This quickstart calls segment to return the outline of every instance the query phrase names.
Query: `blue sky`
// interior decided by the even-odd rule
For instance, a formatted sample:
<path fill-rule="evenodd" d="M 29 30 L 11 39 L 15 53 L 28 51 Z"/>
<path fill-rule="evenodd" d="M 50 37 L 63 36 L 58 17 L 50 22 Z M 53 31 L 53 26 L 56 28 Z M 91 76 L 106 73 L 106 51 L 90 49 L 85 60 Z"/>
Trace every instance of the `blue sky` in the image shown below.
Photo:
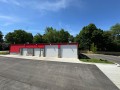
<path fill-rule="evenodd" d="M 109 30 L 111 26 L 117 23 L 120 23 L 120 0 L 0 0 L 0 29 L 3 33 L 5 35 L 6 33 L 14 31 L 16 29 L 23 29 L 34 34 L 33 35 L 37 34 L 35 33 L 39 33 L 43 34 L 45 29 L 47 26 L 51 26 L 57 29 L 59 29 L 63 28 L 68 31 L 74 36 L 79 33 L 83 26 L 85 26 L 89 24 L 90 23 L 94 23 L 97 27 L 102 29 L 105 30 Z"/>

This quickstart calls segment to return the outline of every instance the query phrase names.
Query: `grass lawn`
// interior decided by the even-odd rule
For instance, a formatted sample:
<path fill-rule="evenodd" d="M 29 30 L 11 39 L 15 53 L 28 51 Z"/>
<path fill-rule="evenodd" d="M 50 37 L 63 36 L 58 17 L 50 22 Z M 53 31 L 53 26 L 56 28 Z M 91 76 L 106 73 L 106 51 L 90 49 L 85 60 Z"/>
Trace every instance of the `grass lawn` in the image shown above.
<path fill-rule="evenodd" d="M 98 63 L 103 63 L 110 64 L 114 64 L 114 63 L 106 60 L 98 59 L 79 59 L 84 62 L 85 62 Z"/>
<path fill-rule="evenodd" d="M 0 51 L 0 55 L 5 55 L 9 54 L 9 51 Z"/>

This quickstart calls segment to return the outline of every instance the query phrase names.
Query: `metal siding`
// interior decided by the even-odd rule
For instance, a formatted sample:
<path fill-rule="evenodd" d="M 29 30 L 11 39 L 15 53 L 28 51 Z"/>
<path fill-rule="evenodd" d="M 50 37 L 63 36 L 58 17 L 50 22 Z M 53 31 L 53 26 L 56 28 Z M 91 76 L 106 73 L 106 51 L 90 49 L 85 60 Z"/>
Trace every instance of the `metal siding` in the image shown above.
<path fill-rule="evenodd" d="M 45 48 L 45 56 L 48 57 L 58 57 L 58 45 L 46 45 Z"/>
<path fill-rule="evenodd" d="M 61 57 L 64 58 L 78 58 L 78 53 L 77 55 L 78 51 L 77 53 L 78 49 L 77 51 L 77 45 L 61 45 Z"/>
<path fill-rule="evenodd" d="M 20 53 L 20 49 L 23 48 L 44 48 L 45 45 L 43 44 L 12 44 L 10 47 L 10 53 Z"/>
<path fill-rule="evenodd" d="M 20 55 L 23 55 L 23 51 L 22 53 L 23 49 L 24 48 L 20 48 Z"/>
<path fill-rule="evenodd" d="M 27 51 L 28 56 L 33 56 L 34 52 L 33 50 L 35 49 L 31 48 L 28 48 Z"/>
<path fill-rule="evenodd" d="M 10 53 L 20 53 L 20 48 L 24 48 L 26 46 L 22 45 L 11 45 L 10 49 Z"/>
<path fill-rule="evenodd" d="M 70 50 L 70 49 L 66 51 L 65 49 L 63 53 L 66 52 L 68 52 L 64 54 L 66 54 L 66 56 L 62 55 L 61 45 L 62 46 L 73 46 L 71 45 L 78 47 L 78 44 L 76 43 L 53 43 L 51 44 L 12 44 L 10 48 L 10 53 L 21 54 L 23 54 L 23 50 L 22 53 L 20 49 L 24 48 L 28 49 L 29 48 L 39 48 L 43 49 L 43 53 L 42 51 L 40 52 L 44 54 L 42 54 L 43 57 L 73 57 L 74 56 L 75 57 L 79 55 L 74 54 L 70 56 L 70 55 L 67 56 L 67 54 Z M 28 54 L 27 50 L 26 53 L 25 51 L 26 55 L 28 55 L 27 52 Z M 47 46 L 47 49 L 45 49 L 45 46 Z M 58 49 L 59 47 L 59 51 Z M 78 51 L 77 49 L 76 51 Z M 34 56 L 34 53 L 33 54 Z"/>
<path fill-rule="evenodd" d="M 42 57 L 46 56 L 44 55 L 45 53 L 45 49 L 41 49 L 41 57 Z"/>
<path fill-rule="evenodd" d="M 24 46 L 27 48 L 37 48 L 37 44 L 28 44 Z"/>
<path fill-rule="evenodd" d="M 37 48 L 45 48 L 45 45 L 41 44 L 36 45 L 39 47 Z"/>
<path fill-rule="evenodd" d="M 40 56 L 40 50 L 41 52 L 40 48 L 35 48 L 34 51 L 34 56 Z"/>
<path fill-rule="evenodd" d="M 27 56 L 27 48 L 23 48 L 22 51 L 23 55 L 26 56 Z"/>

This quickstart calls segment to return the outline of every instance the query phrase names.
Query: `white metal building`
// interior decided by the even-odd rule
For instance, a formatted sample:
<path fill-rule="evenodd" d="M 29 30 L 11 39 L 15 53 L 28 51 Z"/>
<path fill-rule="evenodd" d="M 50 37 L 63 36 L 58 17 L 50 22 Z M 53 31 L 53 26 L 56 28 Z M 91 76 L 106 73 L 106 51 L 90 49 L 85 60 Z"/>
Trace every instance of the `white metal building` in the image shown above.
<path fill-rule="evenodd" d="M 11 53 L 16 53 L 26 56 L 31 56 L 44 57 L 48 57 L 63 58 L 78 58 L 78 44 L 76 43 L 71 43 L 65 44 L 59 43 L 61 44 L 31 44 L 17 45 L 15 44 L 11 45 L 10 52 Z"/>

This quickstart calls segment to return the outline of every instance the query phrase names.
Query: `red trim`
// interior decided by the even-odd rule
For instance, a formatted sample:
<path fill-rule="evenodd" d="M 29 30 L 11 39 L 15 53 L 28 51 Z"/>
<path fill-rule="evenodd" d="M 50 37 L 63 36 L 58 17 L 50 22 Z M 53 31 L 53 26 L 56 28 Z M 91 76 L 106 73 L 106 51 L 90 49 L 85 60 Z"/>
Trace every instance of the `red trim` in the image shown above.
<path fill-rule="evenodd" d="M 53 43 L 49 44 L 43 43 L 41 44 L 11 44 L 10 47 L 10 52 L 15 53 L 19 53 L 20 52 L 20 48 L 45 48 L 45 45 L 58 45 L 58 49 L 59 47 L 60 49 L 61 45 L 77 45 L 78 48 L 78 43 Z"/>
<path fill-rule="evenodd" d="M 38 44 L 10 44 L 13 45 L 77 45 L 79 43 L 48 43 L 50 44 L 46 43 L 42 43 Z"/>

